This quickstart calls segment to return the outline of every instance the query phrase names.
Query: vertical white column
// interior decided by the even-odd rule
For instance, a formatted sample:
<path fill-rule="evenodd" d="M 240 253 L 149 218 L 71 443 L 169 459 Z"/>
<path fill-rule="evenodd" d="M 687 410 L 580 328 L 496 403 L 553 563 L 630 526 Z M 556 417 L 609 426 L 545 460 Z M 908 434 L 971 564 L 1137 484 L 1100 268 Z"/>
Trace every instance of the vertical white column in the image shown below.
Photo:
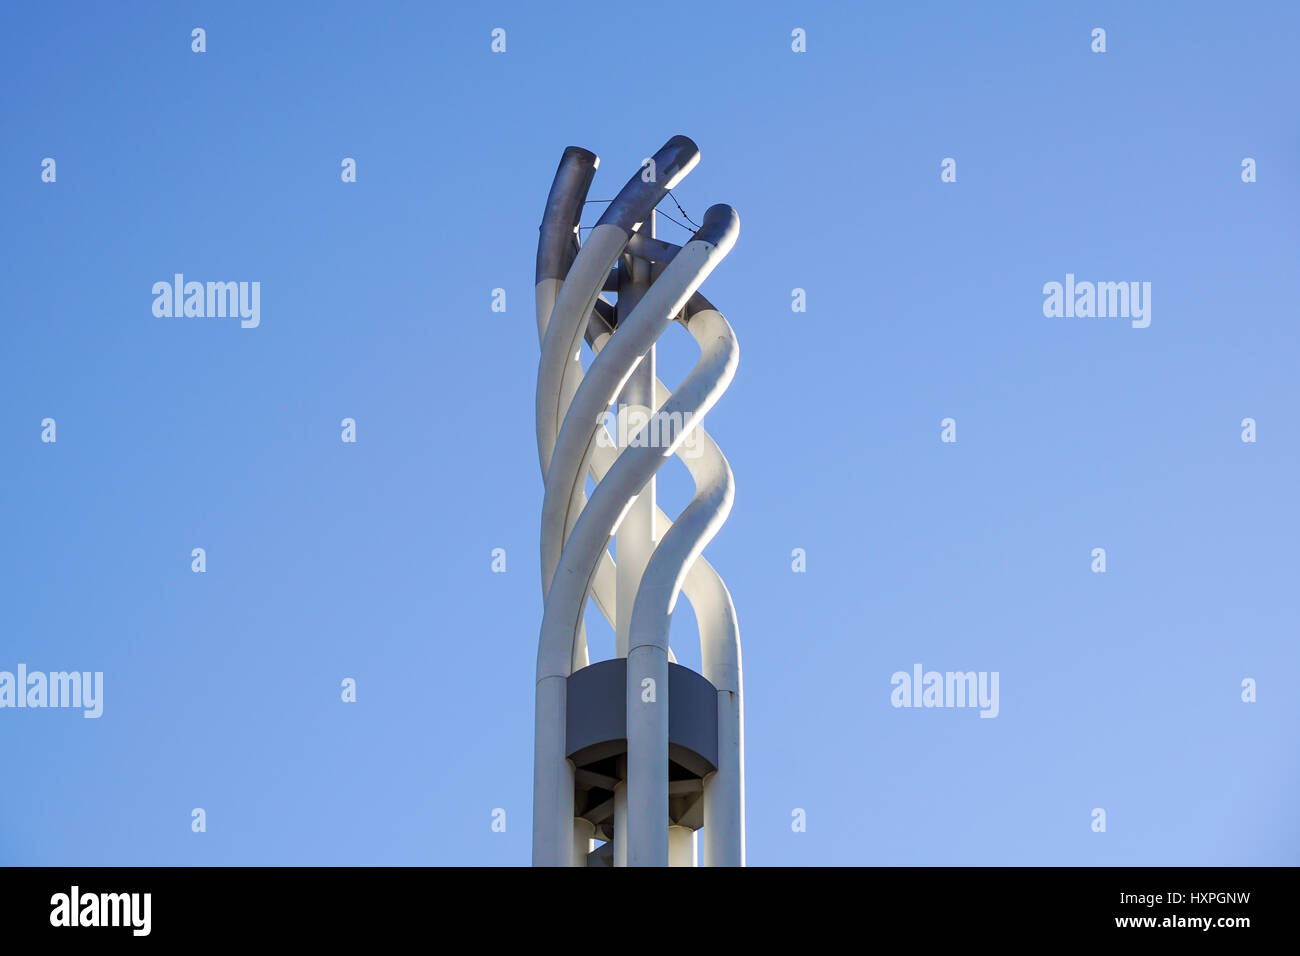
<path fill-rule="evenodd" d="M 533 861 L 534 866 L 573 866 L 574 771 L 565 754 L 567 684 L 563 676 L 548 676 L 539 681 L 536 688 L 535 731 L 534 800 L 533 825 L 534 830 Z"/>
<path fill-rule="evenodd" d="M 625 867 L 627 863 L 627 791 L 626 781 L 627 763 L 625 758 L 618 758 L 616 771 L 621 781 L 615 786 L 614 793 L 615 808 L 614 815 L 613 863 L 614 867 Z"/>
<path fill-rule="evenodd" d="M 595 829 L 592 823 L 584 819 L 575 819 L 573 832 L 574 836 L 573 848 L 574 866 L 587 867 L 587 856 L 591 852 Z"/>
<path fill-rule="evenodd" d="M 666 648 L 652 644 L 634 644 L 639 637 L 635 634 L 627 662 L 627 709 L 628 771 L 626 776 L 628 816 L 627 834 L 629 866 L 665 866 L 670 864 L 668 781 L 669 762 L 668 751 L 669 724 L 668 665 Z"/>
<path fill-rule="evenodd" d="M 617 584 L 616 611 L 616 636 L 617 656 L 626 657 L 628 652 L 630 623 L 636 591 L 657 539 L 656 531 L 655 480 L 653 476 L 633 502 L 619 527 L 616 537 Z M 619 444 L 623 448 L 653 411 L 656 374 L 655 351 L 653 345 L 628 379 L 618 400 Z M 650 287 L 650 264 L 645 260 L 629 256 L 628 281 L 619 285 L 617 305 L 618 321 L 623 323 Z M 655 232 L 655 213 L 653 209 L 638 232 L 652 238 Z"/>
<path fill-rule="evenodd" d="M 696 841 L 697 831 L 686 827 L 669 826 L 668 833 L 669 867 L 697 867 Z"/>
<path fill-rule="evenodd" d="M 706 777 L 704 787 L 703 866 L 708 867 L 737 867 L 745 865 L 745 846 L 743 742 L 743 721 L 738 693 L 722 690 L 718 692 L 719 766 L 716 772 Z"/>
<path fill-rule="evenodd" d="M 632 612 L 638 587 L 657 540 L 656 521 L 655 480 L 653 476 L 630 506 L 617 531 L 615 544 L 617 568 L 616 591 L 616 654 L 628 658 Z M 653 413 L 656 374 L 655 351 L 652 346 L 626 382 L 618 400 L 619 445 L 624 448 Z M 649 261 L 629 256 L 623 282 L 618 289 L 617 312 L 619 323 L 624 322 L 649 289 L 651 282 Z M 622 791 L 622 813 L 615 812 L 615 854 L 623 859 L 615 865 L 627 865 L 628 829 L 632 816 L 645 811 L 641 806 L 628 807 L 628 792 L 625 786 Z M 653 210 L 637 232 L 652 238 L 655 232 L 655 214 Z M 633 679 L 629 670 L 629 716 L 634 704 L 640 705 L 640 679 L 636 680 L 636 697 L 631 696 Z M 628 767 L 628 773 L 638 775 L 652 768 Z M 666 782 L 666 730 L 663 774 Z M 662 693 L 666 708 L 666 685 Z M 631 781 L 626 773 L 622 779 Z"/>

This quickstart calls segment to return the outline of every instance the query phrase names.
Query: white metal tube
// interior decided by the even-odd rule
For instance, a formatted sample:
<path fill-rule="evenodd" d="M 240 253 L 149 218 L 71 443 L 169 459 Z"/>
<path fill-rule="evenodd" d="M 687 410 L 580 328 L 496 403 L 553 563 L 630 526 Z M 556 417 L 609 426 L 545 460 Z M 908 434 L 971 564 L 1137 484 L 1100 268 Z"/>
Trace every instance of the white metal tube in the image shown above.
<path fill-rule="evenodd" d="M 575 866 L 586 866 L 588 856 L 592 849 L 595 829 L 593 824 L 587 820 L 576 817 L 573 822 L 573 862 Z"/>
<path fill-rule="evenodd" d="M 742 667 L 738 628 L 734 606 L 724 582 L 702 555 L 689 566 L 682 588 L 692 605 L 699 626 L 703 674 L 718 690 L 719 768 L 705 779 L 704 809 L 705 823 L 700 839 L 704 867 L 745 866 L 745 831 Z M 730 470 L 720 450 L 702 426 L 696 430 L 698 459 L 715 462 L 715 467 Z M 686 325 L 691 328 L 706 320 L 726 324 L 725 317 L 709 308 L 691 316 Z M 669 390 L 660 383 L 656 386 L 666 398 Z"/>
<path fill-rule="evenodd" d="M 627 851 L 626 824 L 628 811 L 627 796 L 627 789 L 625 781 L 626 767 L 626 762 L 625 758 L 620 758 L 617 763 L 620 782 L 615 785 L 614 798 L 615 803 L 612 858 L 614 867 L 627 867 Z"/>
<path fill-rule="evenodd" d="M 615 636 L 616 640 L 616 657 L 628 656 L 633 604 L 643 573 L 653 551 L 658 537 L 655 519 L 655 479 L 652 475 L 640 492 L 631 502 L 619 527 L 615 541 L 616 561 L 616 610 Z M 619 408 L 620 434 L 627 437 L 634 429 L 637 421 L 648 421 L 652 410 L 643 404 L 625 404 Z"/>
<path fill-rule="evenodd" d="M 693 867 L 697 866 L 696 840 L 697 832 L 687 827 L 675 826 L 669 826 L 668 831 L 669 857 L 669 867 Z"/>
<path fill-rule="evenodd" d="M 615 656 L 627 658 L 632 606 L 640 579 L 654 546 L 655 480 L 652 476 L 629 506 L 614 541 L 616 557 L 616 608 L 621 608 L 615 619 Z M 653 344 L 627 376 L 617 403 L 617 442 L 620 449 L 626 448 L 643 423 L 648 420 L 654 395 L 654 349 Z M 618 270 L 617 323 L 626 326 L 631 320 L 631 315 L 650 286 L 649 263 L 638 258 L 624 256 Z M 629 823 L 636 811 L 627 808 L 625 787 L 622 794 L 625 813 L 615 816 L 615 832 L 625 863 Z M 638 233 L 654 236 L 655 213 L 652 209 Z M 571 504 L 567 521 L 573 521 L 576 516 Z"/>
<path fill-rule="evenodd" d="M 536 429 L 539 458 L 543 471 L 548 473 L 558 427 L 565 410 L 565 374 L 571 374 L 583 326 L 596 302 L 608 272 L 628 240 L 630 231 L 614 223 L 599 224 L 568 269 L 545 324 L 536 393 Z M 574 772 L 565 752 L 566 720 L 566 681 L 575 661 L 579 627 L 575 624 L 571 631 L 563 661 L 548 667 L 542 667 L 542 649 L 539 645 L 535 707 L 533 865 L 557 866 L 573 864 L 573 802 Z M 543 566 L 543 588 L 552 586 L 547 566 Z"/>
<path fill-rule="evenodd" d="M 564 377 L 573 372 L 567 358 L 578 353 L 585 325 L 607 277 L 633 232 L 648 216 L 666 192 L 674 187 L 699 162 L 699 149 L 687 137 L 674 136 L 657 151 L 653 159 L 654 176 L 647 180 L 640 174 L 633 176 L 609 205 L 568 269 L 547 325 L 539 367 L 536 394 L 536 420 L 539 451 L 544 470 L 549 469 L 553 449 L 549 438 L 564 418 L 565 408 L 561 401 Z"/>
<path fill-rule="evenodd" d="M 655 478 L 653 475 L 632 502 L 619 528 L 615 542 L 617 562 L 617 605 L 623 609 L 616 617 L 616 656 L 627 657 L 633 602 L 645 568 L 657 540 L 655 521 Z M 619 445 L 625 448 L 649 420 L 654 407 L 654 388 L 656 380 L 655 349 L 653 344 L 628 375 L 618 401 Z M 628 280 L 620 284 L 618 295 L 618 312 L 620 324 L 629 319 L 650 286 L 649 262 L 633 257 L 620 273 Z M 653 238 L 655 233 L 655 213 L 652 209 L 638 233 Z"/>
<path fill-rule="evenodd" d="M 616 225 L 606 224 L 595 227 L 584 244 L 559 291 L 543 338 L 536 393 L 536 426 L 540 459 L 548 472 L 551 463 L 555 436 L 565 415 L 565 409 L 561 402 L 565 376 L 571 374 L 571 360 L 578 355 L 583 330 L 611 268 L 626 245 L 629 235 Z"/>
<path fill-rule="evenodd" d="M 632 644 L 628 659 L 628 715 L 629 809 L 632 828 L 629 837 L 629 858 L 633 865 L 668 865 L 667 835 L 662 827 L 668 816 L 668 689 L 667 654 L 672 614 L 680 588 L 692 564 L 725 520 L 731 508 L 734 486 L 730 469 L 720 456 L 683 459 L 696 482 L 697 494 L 657 547 L 644 573 L 632 613 Z M 729 385 L 738 362 L 738 348 L 729 326 L 715 311 L 694 316 L 688 328 L 701 344 L 703 354 L 719 356 L 716 379 L 708 384 L 713 395 L 720 395 Z M 660 416 L 657 428 L 661 439 L 672 442 L 689 431 L 694 420 Z M 658 689 L 656 701 L 647 701 L 645 685 Z"/>
<path fill-rule="evenodd" d="M 574 813 L 574 770 L 565 753 L 567 685 L 566 675 L 548 675 L 538 680 L 536 688 L 533 838 L 533 865 L 538 866 L 569 866 L 574 864 L 572 836 Z"/>
<path fill-rule="evenodd" d="M 718 243 L 695 239 L 678 254 L 634 312 L 627 328 L 612 337 L 595 361 L 579 389 L 556 444 L 543 507 L 545 523 L 549 512 L 562 514 L 567 507 L 576 469 L 564 450 L 578 456 L 584 452 L 599 409 L 613 401 L 628 370 L 655 339 L 660 315 L 669 316 L 680 310 L 682 293 L 692 292 L 735 241 L 732 233 Z M 599 557 L 619 525 L 630 501 L 670 454 L 675 453 L 687 435 L 682 430 L 667 447 L 642 446 L 625 449 L 601 481 L 557 557 L 543 556 L 556 566 L 546 604 L 539 643 L 538 676 L 567 675 L 573 637 Z M 730 354 L 713 342 L 703 349 L 701 360 L 659 411 L 669 420 L 700 421 L 722 393 L 716 386 L 725 374 Z M 686 290 L 677 291 L 683 271 L 687 275 Z M 663 309 L 663 296 L 677 304 Z M 565 468 L 564 481 L 556 479 L 559 468 Z M 584 404 L 594 402 L 589 414 Z"/>
<path fill-rule="evenodd" d="M 669 866 L 668 822 L 669 818 L 668 791 L 669 758 L 668 754 L 669 710 L 667 647 L 648 643 L 630 648 L 627 661 L 627 730 L 628 752 L 627 793 L 628 823 L 626 828 L 628 866 Z"/>
<path fill-rule="evenodd" d="M 662 461 L 663 450 L 643 447 L 627 449 L 606 473 L 562 554 L 564 576 L 556 575 L 543 624 L 542 654 L 558 665 L 565 655 L 564 635 L 571 640 L 591 573 L 578 570 L 592 565 L 617 524 L 617 510 L 633 489 L 634 474 L 650 474 Z M 668 397 L 661 411 L 661 425 L 674 452 L 686 435 L 685 422 L 697 424 L 730 382 L 738 358 L 730 328 L 717 312 L 704 312 L 693 316 L 688 326 L 703 348 L 700 362 L 676 393 Z M 730 598 L 719 584 L 712 589 L 715 607 L 704 607 L 708 617 L 700 616 L 707 676 L 720 688 L 739 693 L 739 657 Z M 703 545 L 702 532 L 719 520 L 720 506 L 714 500 L 718 495 L 729 496 L 730 472 L 721 455 L 701 455 L 691 467 L 701 477 L 716 473 L 707 496 L 692 503 L 699 518 L 681 517 L 682 531 L 674 538 L 684 550 L 697 552 Z M 635 769 L 638 751 L 645 750 L 642 766 L 658 766 L 661 733 L 656 722 L 641 730 L 635 719 L 629 723 L 629 780 L 634 787 L 642 777 Z M 723 754 L 722 778 L 711 784 L 715 808 L 729 807 L 732 820 L 740 811 L 739 754 Z M 706 835 L 707 859 L 740 866 L 744 851 L 737 840 L 722 831 L 737 831 L 731 822 Z M 638 820 L 641 799 L 665 811 L 643 819 L 666 821 L 666 729 L 662 730 L 665 774 L 657 780 L 647 777 L 645 798 L 637 798 L 626 819 Z M 634 851 L 629 858 L 666 861 L 666 849 L 659 842 L 662 826 L 644 834 L 649 847 L 645 855 Z M 666 664 L 656 686 L 656 698 L 667 701 Z M 721 746 L 734 747 L 740 743 L 738 729 L 722 735 Z M 643 628 L 659 644 L 667 644 L 662 626 Z M 672 600 L 673 587 L 656 592 L 664 605 Z M 686 581 L 697 561 L 678 565 Z M 664 551 L 663 567 L 671 570 L 670 551 Z M 709 576 L 704 576 L 704 594 L 709 594 Z M 720 622 L 724 639 L 718 639 L 716 629 Z M 639 702 L 639 673 L 629 670 L 636 679 Z M 719 846 L 709 846 L 716 836 Z M 629 476 L 620 481 L 619 471 Z"/>
<path fill-rule="evenodd" d="M 539 644 L 538 669 L 538 720 L 554 720 L 558 731 L 553 739 L 538 731 L 535 776 L 535 858 L 559 860 L 558 841 L 571 850 L 572 789 L 573 771 L 564 754 L 564 686 L 558 691 L 558 704 L 543 705 L 543 687 L 551 683 L 550 678 L 567 678 L 573 640 L 600 552 L 607 546 L 630 499 L 686 436 L 682 432 L 666 450 L 647 447 L 629 448 L 616 460 L 581 515 L 562 554 L 545 607 Z M 731 355 L 720 338 L 703 350 L 701 361 L 661 409 L 666 415 L 701 420 L 722 392 L 716 385 L 728 376 L 726 366 Z"/>
<path fill-rule="evenodd" d="M 582 467 L 604 411 L 614 402 L 631 372 L 695 291 L 734 244 L 738 222 L 728 231 L 731 222 L 719 223 L 720 212 L 711 219 L 706 213 L 704 229 L 717 230 L 717 243 L 705 238 L 692 239 L 674 258 L 631 313 L 624 328 L 618 330 L 593 361 L 576 392 L 555 441 L 545 487 L 542 524 L 542 562 L 544 578 L 555 584 L 555 571 L 565 546 L 563 531 L 568 521 L 574 486 L 583 480 Z M 673 449 L 644 447 L 627 448 L 617 461 L 648 452 L 654 461 L 650 476 Z M 622 520 L 630 498 L 619 500 L 618 521 Z M 628 493 L 634 497 L 641 489 L 640 483 Z M 678 400 L 678 416 L 687 403 Z M 582 580 L 584 591 L 590 572 Z M 685 409 L 694 416 L 695 408 Z M 555 316 L 561 311 L 557 302 Z"/>
<path fill-rule="evenodd" d="M 555 278 L 543 278 L 536 284 L 535 293 L 539 341 L 544 342 L 546 328 L 563 280 Z M 566 408 L 582 376 L 580 357 L 574 354 L 569 361 L 570 368 L 562 380 L 561 406 Z M 571 666 L 574 671 L 588 664 L 588 648 L 584 622 L 575 637 Z M 614 589 L 607 585 L 593 587 L 593 594 L 604 615 L 612 622 Z M 586 501 L 585 489 L 580 483 L 574 490 L 574 500 L 571 505 L 571 514 L 579 514 Z M 548 434 L 544 443 L 539 436 L 539 457 L 544 454 L 543 447 L 553 447 L 555 436 L 554 432 Z M 602 571 L 609 575 L 613 575 L 613 564 L 611 559 L 603 563 Z M 543 596 L 549 587 L 550 580 L 543 577 Z M 542 461 L 542 468 L 545 479 L 546 462 Z"/>
<path fill-rule="evenodd" d="M 690 566 L 681 589 L 691 603 L 700 629 L 703 674 L 719 691 L 719 728 L 720 768 L 705 780 L 705 825 L 700 838 L 703 866 L 743 866 L 745 861 L 744 830 L 743 721 L 742 672 L 738 628 L 734 606 L 724 582 L 702 554 Z M 591 459 L 591 472 L 597 482 L 601 482 L 618 457 L 614 448 L 598 444 Z M 698 457 L 717 460 L 725 467 L 725 458 L 701 423 L 695 429 Z M 656 379 L 656 405 L 664 405 L 670 393 L 666 385 Z M 673 522 L 658 508 L 656 514 L 659 528 L 670 528 Z M 689 317 L 687 327 L 698 326 L 704 317 L 702 311 Z M 598 354 L 610 339 L 603 335 L 592 344 Z M 726 322 L 717 310 L 712 310 L 717 321 Z M 675 453 L 689 465 L 682 449 Z M 593 585 L 599 583 L 599 571 Z"/>
<path fill-rule="evenodd" d="M 708 867 L 745 866 L 745 816 L 743 782 L 743 724 L 740 693 L 718 690 L 719 769 L 704 780 L 703 866 Z"/>

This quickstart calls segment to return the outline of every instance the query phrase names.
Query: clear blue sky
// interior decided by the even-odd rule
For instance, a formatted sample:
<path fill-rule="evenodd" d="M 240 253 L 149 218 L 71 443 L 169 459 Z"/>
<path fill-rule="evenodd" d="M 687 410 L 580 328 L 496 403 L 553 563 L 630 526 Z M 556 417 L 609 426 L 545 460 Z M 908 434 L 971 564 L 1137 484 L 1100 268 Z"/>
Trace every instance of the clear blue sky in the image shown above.
<path fill-rule="evenodd" d="M 541 495 L 531 409 L 538 353 L 531 296 L 536 229 L 556 161 L 571 143 L 602 156 L 592 197 L 607 198 L 673 133 L 694 137 L 704 157 L 676 194 L 696 221 L 710 203 L 731 202 L 743 220 L 739 244 L 704 287 L 738 331 L 741 370 L 708 423 L 738 478 L 734 513 L 707 553 L 733 591 L 745 663 L 749 862 L 753 864 L 1251 864 L 1300 862 L 1297 419 L 1297 9 L 1294 4 L 689 4 L 635 4 L 7 4 L 0 16 L 0 284 L 0 669 L 104 671 L 104 716 L 92 721 L 71 710 L 0 710 L 0 864 L 526 864 L 530 855 L 533 675 L 541 603 L 537 551 Z M 1000 672 L 1000 715 L 890 707 L 891 674 L 924 668 Z M 262 323 L 154 317 L 151 286 L 179 271 L 191 279 L 260 281 Z M 1043 283 L 1086 279 L 1152 282 L 1152 322 L 1043 317 Z M 670 384 L 691 365 L 687 338 L 674 328 L 660 365 Z M 673 631 L 684 661 L 699 660 L 686 610 Z M 662 482 L 670 512 L 687 500 L 680 476 Z M 340 702 L 342 678 L 358 680 L 358 703 Z M 191 28 L 207 29 L 207 53 L 191 53 Z M 357 420 L 357 444 L 340 442 L 342 418 Z M 1107 29 L 1107 53 L 1090 52 L 1092 28 Z M 340 182 L 342 158 L 356 158 L 358 182 Z M 507 30 L 507 53 L 489 51 L 492 28 Z M 207 549 L 207 573 L 190 572 L 193 547 Z M 957 443 L 940 442 L 942 418 L 957 420 Z M 957 160 L 957 183 L 939 182 L 944 157 Z M 1242 158 L 1257 160 L 1258 182 L 1241 182 Z M 1107 549 L 1107 573 L 1091 573 L 1093 548 Z M 507 549 L 507 573 L 490 573 L 495 547 Z M 191 833 L 192 808 L 207 811 L 207 833 Z M 41 183 L 42 158 L 57 160 L 57 182 Z M 1258 681 L 1258 702 L 1241 702 L 1242 679 Z M 494 287 L 507 289 L 507 312 L 489 310 Z M 793 288 L 807 289 L 807 313 L 791 312 Z M 793 28 L 807 30 L 807 53 L 790 51 Z M 1258 442 L 1240 441 L 1244 417 L 1257 420 Z M 807 549 L 807 573 L 791 572 L 794 547 Z M 791 832 L 792 809 L 807 810 L 807 833 Z M 40 441 L 45 417 L 57 420 L 57 443 Z"/>

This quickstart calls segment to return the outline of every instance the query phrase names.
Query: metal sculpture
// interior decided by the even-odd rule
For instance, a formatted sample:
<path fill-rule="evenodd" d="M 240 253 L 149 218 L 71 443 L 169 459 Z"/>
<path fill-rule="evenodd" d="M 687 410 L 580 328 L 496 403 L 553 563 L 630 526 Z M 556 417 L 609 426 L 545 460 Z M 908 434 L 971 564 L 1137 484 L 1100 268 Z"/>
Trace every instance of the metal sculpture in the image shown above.
<path fill-rule="evenodd" d="M 545 486 L 541 533 L 541 562 L 545 605 L 537 658 L 533 840 L 533 865 L 695 865 L 698 830 L 705 866 L 744 865 L 743 715 L 740 647 L 734 605 L 720 577 L 700 554 L 730 512 L 734 491 L 731 468 L 700 422 L 729 385 L 739 353 L 731 326 L 697 289 L 734 245 L 740 224 L 734 208 L 712 205 L 692 239 L 680 247 L 654 238 L 655 207 L 699 161 L 699 150 L 689 138 L 676 135 L 648 160 L 606 208 L 584 243 L 579 241 L 579 223 L 599 158 L 578 146 L 565 149 L 546 204 L 537 254 L 536 301 L 541 354 L 536 393 L 536 437 Z M 702 350 L 698 364 L 672 392 L 655 377 L 654 344 L 673 320 L 683 322 Z M 679 593 L 686 593 L 698 622 L 703 674 L 678 666 L 668 644 L 671 618 Z M 693 500 L 673 522 L 655 505 L 655 473 L 674 454 L 685 464 L 697 487 Z M 589 664 L 584 614 L 590 596 L 616 632 L 616 658 Z M 603 421 L 614 404 L 618 409 L 617 441 Z M 584 338 L 594 356 L 584 371 L 581 355 Z M 597 483 L 589 501 L 585 491 L 588 474 Z M 613 539 L 618 564 L 607 549 Z"/>

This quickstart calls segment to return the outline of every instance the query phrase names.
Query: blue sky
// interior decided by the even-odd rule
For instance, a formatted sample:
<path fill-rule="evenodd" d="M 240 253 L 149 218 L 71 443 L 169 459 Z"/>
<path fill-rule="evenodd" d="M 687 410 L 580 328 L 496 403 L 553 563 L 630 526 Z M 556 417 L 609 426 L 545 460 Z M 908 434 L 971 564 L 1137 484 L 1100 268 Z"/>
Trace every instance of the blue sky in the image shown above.
<path fill-rule="evenodd" d="M 733 591 L 745 666 L 748 853 L 751 864 L 1276 864 L 1300 862 L 1297 653 L 1297 136 L 1294 116 L 1300 12 L 1292 4 L 692 4 L 635 5 L 230 4 L 8 5 L 0 15 L 0 203 L 4 211 L 0 340 L 0 669 L 103 671 L 105 713 L 0 709 L 0 864 L 525 864 L 530 856 L 533 672 L 541 606 L 537 545 L 541 498 L 531 409 L 538 352 L 531 297 L 536 225 L 562 148 L 582 144 L 602 157 L 592 198 L 607 198 L 673 133 L 691 135 L 704 157 L 675 193 L 695 221 L 716 201 L 740 211 L 741 239 L 703 288 L 737 330 L 741 369 L 708 424 L 737 474 L 736 509 L 706 553 Z M 890 675 L 914 666 L 1000 673 L 1000 713 L 890 707 Z M 179 272 L 191 279 L 261 282 L 261 323 L 153 316 L 151 286 Z M 1044 317 L 1042 286 L 1065 278 L 1152 283 L 1152 321 Z M 672 385 L 695 360 L 687 335 L 672 328 L 661 350 L 660 373 Z M 688 499 L 675 462 L 660 484 L 670 513 Z M 686 609 L 673 628 L 682 661 L 699 661 Z M 491 549 L 507 549 L 507 573 L 491 573 Z M 357 183 L 340 182 L 342 158 L 356 158 Z M 340 702 L 342 678 L 357 680 L 357 703 Z M 356 419 L 357 443 L 339 441 L 343 417 Z M 207 30 L 207 52 L 190 52 L 192 28 Z M 505 54 L 489 51 L 494 27 L 508 31 Z M 207 572 L 191 573 L 192 548 L 207 550 Z M 1241 182 L 1242 158 L 1256 159 L 1258 182 Z M 807 573 L 791 572 L 791 549 L 806 549 Z M 956 159 L 957 182 L 939 181 L 943 158 Z M 807 53 L 791 52 L 792 29 L 807 30 Z M 791 312 L 793 288 L 807 290 L 807 313 Z M 945 417 L 956 419 L 957 443 L 939 441 Z M 489 309 L 495 287 L 508 290 L 505 314 Z M 1106 574 L 1090 571 L 1095 547 L 1107 549 Z M 1107 30 L 1106 53 L 1090 51 L 1093 28 Z M 56 159 L 57 181 L 41 182 L 42 158 Z M 1257 420 L 1257 442 L 1241 442 L 1244 417 Z M 194 807 L 206 810 L 207 832 L 190 832 Z"/>

